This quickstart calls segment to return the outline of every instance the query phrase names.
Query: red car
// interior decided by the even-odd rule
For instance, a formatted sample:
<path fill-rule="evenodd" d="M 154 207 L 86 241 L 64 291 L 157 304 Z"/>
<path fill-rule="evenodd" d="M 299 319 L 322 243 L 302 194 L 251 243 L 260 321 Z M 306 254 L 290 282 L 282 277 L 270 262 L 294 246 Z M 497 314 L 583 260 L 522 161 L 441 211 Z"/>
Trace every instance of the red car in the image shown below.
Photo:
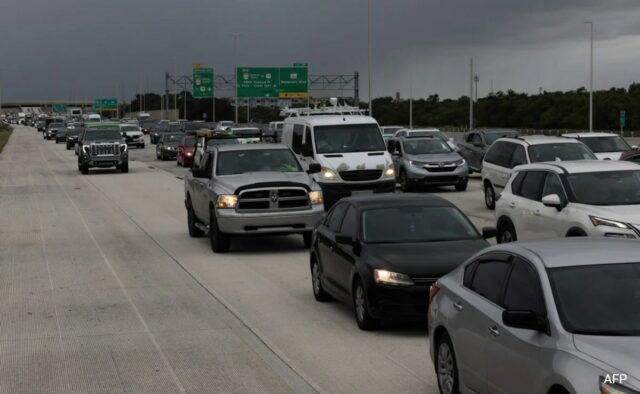
<path fill-rule="evenodd" d="M 191 167 L 193 160 L 193 156 L 196 143 L 195 135 L 185 135 L 182 139 L 177 149 L 177 165 L 185 167 Z"/>

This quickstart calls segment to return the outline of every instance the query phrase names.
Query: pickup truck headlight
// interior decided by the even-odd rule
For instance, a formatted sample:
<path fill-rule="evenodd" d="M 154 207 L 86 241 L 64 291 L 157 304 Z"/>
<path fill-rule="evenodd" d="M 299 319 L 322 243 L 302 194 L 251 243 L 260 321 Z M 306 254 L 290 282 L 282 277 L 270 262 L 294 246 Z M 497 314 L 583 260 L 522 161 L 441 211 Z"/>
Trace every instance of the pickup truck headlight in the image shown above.
<path fill-rule="evenodd" d="M 323 204 L 323 195 L 321 191 L 310 191 L 308 194 L 309 199 L 311 204 L 314 205 Z"/>
<path fill-rule="evenodd" d="M 83 152 L 87 154 L 89 153 L 89 146 L 85 145 L 83 145 L 82 148 Z"/>
<path fill-rule="evenodd" d="M 611 220 L 593 216 L 590 215 L 589 217 L 591 221 L 594 226 L 606 226 L 618 228 L 623 229 L 629 229 L 630 227 L 626 224 L 622 222 Z"/>
<path fill-rule="evenodd" d="M 122 153 L 126 152 L 128 148 L 127 144 L 122 144 L 121 143 L 120 148 L 121 153 Z"/>
<path fill-rule="evenodd" d="M 389 285 L 404 286 L 410 286 L 415 284 L 408 275 L 380 269 L 374 269 L 374 278 L 376 283 Z"/>
<path fill-rule="evenodd" d="M 395 177 L 395 170 L 393 164 L 392 164 L 384 171 L 383 176 L 383 177 L 387 178 L 391 178 Z"/>
<path fill-rule="evenodd" d="M 216 207 L 218 208 L 225 209 L 232 209 L 236 207 L 238 199 L 236 195 L 218 195 L 216 203 Z"/>
<path fill-rule="evenodd" d="M 320 174 L 322 179 L 327 180 L 335 180 L 337 179 L 337 175 L 335 171 L 329 168 L 323 167 L 322 166 Z"/>

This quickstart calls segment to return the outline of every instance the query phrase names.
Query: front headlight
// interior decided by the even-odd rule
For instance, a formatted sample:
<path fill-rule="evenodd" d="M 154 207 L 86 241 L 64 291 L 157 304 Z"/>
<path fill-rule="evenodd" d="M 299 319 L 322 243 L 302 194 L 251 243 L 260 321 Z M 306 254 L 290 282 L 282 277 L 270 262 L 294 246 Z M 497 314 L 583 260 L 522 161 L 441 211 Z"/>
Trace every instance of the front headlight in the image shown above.
<path fill-rule="evenodd" d="M 120 148 L 121 153 L 122 153 L 126 152 L 128 148 L 127 144 L 122 144 L 121 143 Z"/>
<path fill-rule="evenodd" d="M 594 226 L 606 226 L 623 229 L 630 229 L 630 227 L 626 224 L 622 222 L 606 219 L 589 215 L 589 217 L 591 221 Z"/>
<path fill-rule="evenodd" d="M 85 145 L 83 145 L 82 148 L 84 153 L 88 154 L 89 152 L 89 146 Z"/>
<path fill-rule="evenodd" d="M 390 178 L 395 177 L 395 170 L 393 164 L 390 164 L 388 168 L 384 171 L 383 176 L 387 178 Z"/>
<path fill-rule="evenodd" d="M 608 382 L 604 377 L 600 377 L 600 393 L 605 394 L 637 394 L 638 391 L 628 388 L 620 384 L 616 383 Z M 627 375 L 621 374 L 620 373 L 618 377 Z M 611 375 L 615 376 L 618 374 L 613 374 Z"/>
<path fill-rule="evenodd" d="M 187 152 L 186 155 L 187 156 L 189 157 L 193 155 L 192 154 L 191 152 Z"/>
<path fill-rule="evenodd" d="M 414 283 L 408 275 L 379 269 L 374 269 L 374 279 L 376 283 L 390 285 L 403 286 L 407 286 L 414 285 Z"/>
<path fill-rule="evenodd" d="M 323 203 L 323 195 L 321 191 L 310 191 L 308 194 L 309 199 L 312 205 L 324 204 Z"/>
<path fill-rule="evenodd" d="M 466 162 L 464 159 L 460 159 L 455 162 L 456 166 L 461 166 L 467 163 Z"/>
<path fill-rule="evenodd" d="M 337 175 L 335 171 L 329 168 L 323 167 L 322 166 L 320 174 L 323 180 L 335 180 L 337 179 Z"/>
<path fill-rule="evenodd" d="M 409 160 L 410 165 L 418 167 L 422 167 L 427 164 L 427 163 L 419 161 Z"/>
<path fill-rule="evenodd" d="M 238 199 L 236 195 L 218 195 L 216 203 L 216 207 L 218 208 L 225 209 L 231 209 L 236 207 Z"/>

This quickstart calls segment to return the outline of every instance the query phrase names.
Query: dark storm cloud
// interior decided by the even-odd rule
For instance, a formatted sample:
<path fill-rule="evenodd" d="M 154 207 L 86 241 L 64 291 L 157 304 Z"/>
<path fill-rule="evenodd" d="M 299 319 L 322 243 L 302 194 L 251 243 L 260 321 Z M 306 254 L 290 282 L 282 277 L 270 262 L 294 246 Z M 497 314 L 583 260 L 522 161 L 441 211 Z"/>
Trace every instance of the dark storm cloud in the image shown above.
<path fill-rule="evenodd" d="M 130 99 L 134 92 L 148 84 L 156 92 L 162 88 L 164 71 L 189 73 L 193 61 L 215 66 L 217 73 L 230 74 L 234 66 L 287 65 L 296 62 L 309 62 L 312 73 L 361 73 L 362 96 L 366 98 L 367 52 L 367 0 L 353 0 L 216 0 L 113 0 L 108 2 L 89 0 L 0 0 L 0 80 L 5 98 L 90 98 L 120 94 Z M 400 90 L 406 96 L 411 80 L 417 96 L 437 93 L 444 97 L 466 94 L 468 87 L 468 60 L 473 55 L 480 78 L 480 95 L 488 93 L 490 80 L 494 81 L 495 89 L 537 91 L 538 85 L 548 89 L 574 89 L 588 82 L 588 27 L 583 21 L 592 19 L 596 24 L 596 86 L 625 85 L 637 78 L 635 67 L 640 41 L 640 3 L 636 0 L 541 0 L 537 1 L 489 0 L 373 0 L 374 95 L 388 95 Z M 239 35 L 234 51 L 234 34 Z"/>

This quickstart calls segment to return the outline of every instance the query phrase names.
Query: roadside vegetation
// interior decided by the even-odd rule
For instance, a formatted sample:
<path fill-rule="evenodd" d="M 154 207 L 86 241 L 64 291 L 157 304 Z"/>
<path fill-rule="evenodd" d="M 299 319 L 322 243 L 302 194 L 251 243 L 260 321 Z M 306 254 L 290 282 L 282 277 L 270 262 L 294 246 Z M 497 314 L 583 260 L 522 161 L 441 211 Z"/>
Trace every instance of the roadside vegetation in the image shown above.
<path fill-rule="evenodd" d="M 10 126 L 0 125 L 0 154 L 7 143 L 12 132 L 12 128 Z"/>

